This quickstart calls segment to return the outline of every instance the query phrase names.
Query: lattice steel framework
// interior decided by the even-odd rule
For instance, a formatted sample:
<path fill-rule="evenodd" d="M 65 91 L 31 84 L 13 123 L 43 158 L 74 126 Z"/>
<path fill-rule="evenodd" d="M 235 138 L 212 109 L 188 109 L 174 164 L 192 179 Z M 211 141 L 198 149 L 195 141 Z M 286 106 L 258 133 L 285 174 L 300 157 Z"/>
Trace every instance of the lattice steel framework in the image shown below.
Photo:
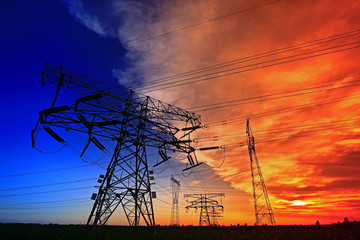
<path fill-rule="evenodd" d="M 225 193 L 209 193 L 205 194 L 184 194 L 184 198 L 187 198 L 187 202 L 189 198 L 194 198 L 194 200 L 190 201 L 190 205 L 186 206 L 185 209 L 188 210 L 193 207 L 196 210 L 200 208 L 200 211 L 199 226 L 207 225 L 210 226 L 214 226 L 218 225 L 218 219 L 220 219 L 223 217 L 222 214 L 224 210 L 224 209 L 223 205 L 219 204 L 218 199 L 222 200 L 222 197 L 225 197 Z"/>
<path fill-rule="evenodd" d="M 180 181 L 175 179 L 173 176 L 172 176 L 170 180 L 170 184 L 172 188 L 172 200 L 173 198 L 172 205 L 171 216 L 170 225 L 174 226 L 178 226 L 180 225 L 179 212 L 179 207 L 178 203 L 180 188 Z"/>
<path fill-rule="evenodd" d="M 253 190 L 253 194 L 254 202 L 256 225 L 274 225 L 276 224 L 274 216 L 268 196 L 264 180 L 261 171 L 260 165 L 258 161 L 255 149 L 255 140 L 251 128 L 249 119 L 247 119 L 247 123 L 246 128 L 248 148 L 250 160 Z"/>
<path fill-rule="evenodd" d="M 150 97 L 139 94 L 82 74 L 76 73 L 61 66 L 57 66 L 47 63 L 42 73 L 42 84 L 52 83 L 57 85 L 56 93 L 50 107 L 39 112 L 40 116 L 35 128 L 32 132 L 32 144 L 35 148 L 35 143 L 39 130 L 44 130 L 59 142 L 67 145 L 66 141 L 51 129 L 50 126 L 80 132 L 87 135 L 88 140 L 81 155 L 82 156 L 90 144 L 93 144 L 102 151 L 112 151 L 112 157 L 105 174 L 100 180 L 101 184 L 97 194 L 93 194 L 94 204 L 87 222 L 88 225 L 96 226 L 105 224 L 120 204 L 121 205 L 130 226 L 138 226 L 142 218 L 147 226 L 155 226 L 155 219 L 154 215 L 147 157 L 147 148 L 157 148 L 162 160 L 157 165 L 167 161 L 171 158 L 170 154 L 183 153 L 187 154 L 189 162 L 187 169 L 199 165 L 196 158 L 190 137 L 190 133 L 201 127 L 200 116 L 177 107 L 160 101 Z M 67 88 L 73 90 L 77 96 L 73 105 L 55 106 L 61 88 Z M 110 150 L 105 148 L 101 140 L 112 140 L 116 146 Z"/>

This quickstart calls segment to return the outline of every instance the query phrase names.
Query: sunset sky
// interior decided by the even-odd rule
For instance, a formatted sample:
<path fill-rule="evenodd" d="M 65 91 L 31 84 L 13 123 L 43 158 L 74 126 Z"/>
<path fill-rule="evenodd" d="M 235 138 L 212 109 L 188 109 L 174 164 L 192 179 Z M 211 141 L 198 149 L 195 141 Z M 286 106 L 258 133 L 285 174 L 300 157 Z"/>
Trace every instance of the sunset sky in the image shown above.
<path fill-rule="evenodd" d="M 46 61 L 134 90 L 201 115 L 203 129 L 196 130 L 192 136 L 195 148 L 221 146 L 218 150 L 197 152 L 198 160 L 205 163 L 194 171 L 181 174 L 184 164 L 176 160 L 155 169 L 155 190 L 159 198 L 154 199 L 156 224 L 166 225 L 170 223 L 171 197 L 170 178 L 172 174 L 181 181 L 180 203 L 180 223 L 198 225 L 200 211 L 185 211 L 186 202 L 182 195 L 188 193 L 212 193 L 223 192 L 224 217 L 220 224 L 254 224 L 255 220 L 252 192 L 250 164 L 246 141 L 246 119 L 249 118 L 255 138 L 256 151 L 277 224 L 314 224 L 318 219 L 322 225 L 342 221 L 346 216 L 350 221 L 360 219 L 360 67 L 360 0 L 278 0 L 274 1 L 218 0 L 180 0 L 160 1 L 115 0 L 93 1 L 89 0 L 31 1 L 18 0 L 0 2 L 0 20 L 3 31 L 0 41 L 2 78 L 0 88 L 3 97 L 0 180 L 0 222 L 85 223 L 94 202 L 90 199 L 99 174 L 103 174 L 110 156 L 100 160 L 100 167 L 83 162 L 76 153 L 66 148 L 54 154 L 45 154 L 31 148 L 30 130 L 35 126 L 39 111 L 50 106 L 55 92 L 54 86 L 42 86 L 40 73 Z M 39 149 L 45 152 L 55 152 L 62 147 L 45 134 L 39 138 Z M 109 224 L 128 225 L 120 209 L 110 220 Z M 87 138 L 69 133 L 79 150 Z M 150 165 L 157 160 L 155 155 L 149 159 Z M 61 101 L 72 97 L 66 94 Z"/>

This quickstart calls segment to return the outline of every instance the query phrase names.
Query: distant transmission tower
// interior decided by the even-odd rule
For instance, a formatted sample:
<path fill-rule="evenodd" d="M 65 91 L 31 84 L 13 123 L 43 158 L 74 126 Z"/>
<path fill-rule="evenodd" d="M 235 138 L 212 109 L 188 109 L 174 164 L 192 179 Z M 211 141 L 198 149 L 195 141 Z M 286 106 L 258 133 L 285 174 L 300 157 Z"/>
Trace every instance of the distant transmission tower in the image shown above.
<path fill-rule="evenodd" d="M 265 185 L 264 179 L 263 179 L 260 166 L 256 155 L 255 146 L 255 142 L 253 134 L 251 128 L 250 123 L 248 118 L 247 120 L 247 124 L 246 128 L 248 148 L 250 160 L 251 167 L 252 181 L 253 189 L 254 205 L 255 211 L 256 225 L 276 225 L 275 220 Z"/>
<path fill-rule="evenodd" d="M 225 193 L 209 193 L 207 194 L 184 194 L 184 198 L 185 198 L 189 199 L 187 198 L 194 198 L 195 200 L 190 201 L 190 205 L 186 206 L 186 210 L 193 208 L 196 210 L 200 208 L 200 213 L 199 226 L 207 225 L 208 226 L 214 226 L 218 225 L 218 219 L 221 219 L 224 207 L 220 204 L 219 203 L 215 198 L 220 198 L 221 201 L 223 196 L 224 197 L 225 197 Z"/>
<path fill-rule="evenodd" d="M 173 199 L 172 203 L 172 207 L 171 216 L 170 225 L 177 226 L 181 225 L 180 224 L 179 215 L 179 207 L 178 203 L 180 188 L 180 181 L 177 180 L 172 176 L 170 180 L 170 182 L 172 189 L 172 199 Z"/>
<path fill-rule="evenodd" d="M 111 152 L 112 156 L 105 175 L 101 175 L 99 181 L 100 185 L 97 194 L 93 194 L 91 198 L 95 201 L 87 222 L 89 226 L 105 225 L 120 204 L 121 205 L 130 226 L 139 226 L 141 218 L 147 226 L 155 226 L 155 220 L 152 199 L 156 197 L 156 193 L 151 191 L 147 153 L 147 148 L 157 149 L 162 160 L 158 165 L 169 160 L 171 156 L 166 153 L 174 154 L 181 153 L 186 154 L 189 161 L 188 169 L 199 165 L 195 155 L 195 149 L 191 145 L 190 133 L 201 127 L 200 116 L 177 107 L 160 101 L 88 76 L 74 72 L 61 66 L 57 66 L 46 63 L 45 67 L 42 73 L 42 81 L 43 85 L 50 83 L 57 85 L 55 96 L 49 108 L 39 112 L 40 116 L 35 128 L 32 132 L 32 144 L 35 149 L 35 142 L 38 132 L 43 129 L 57 141 L 67 146 L 72 147 L 49 126 L 83 133 L 88 139 L 80 156 L 82 156 L 91 143 L 100 150 L 107 153 Z M 55 106 L 59 93 L 62 88 L 73 90 L 73 94 L 66 95 L 76 97 L 76 101 L 69 105 Z M 100 141 L 112 141 L 114 145 L 106 148 Z"/>

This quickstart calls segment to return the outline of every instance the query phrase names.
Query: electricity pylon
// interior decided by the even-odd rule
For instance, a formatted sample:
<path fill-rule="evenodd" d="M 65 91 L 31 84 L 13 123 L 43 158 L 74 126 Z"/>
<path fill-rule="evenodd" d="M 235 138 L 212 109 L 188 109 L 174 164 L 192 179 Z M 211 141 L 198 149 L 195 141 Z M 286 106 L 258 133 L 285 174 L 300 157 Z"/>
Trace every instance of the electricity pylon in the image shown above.
<path fill-rule="evenodd" d="M 170 180 L 170 184 L 172 188 L 172 199 L 173 199 L 172 203 L 172 207 L 171 216 L 170 225 L 177 226 L 181 225 L 180 224 L 179 215 L 179 207 L 178 203 L 180 188 L 180 181 L 175 179 L 173 176 L 172 176 Z"/>
<path fill-rule="evenodd" d="M 255 142 L 253 134 L 251 128 L 250 123 L 248 118 L 247 120 L 247 124 L 246 128 L 248 148 L 250 160 L 253 190 L 254 203 L 255 213 L 255 217 L 256 221 L 255 225 L 275 225 L 276 223 L 268 196 L 264 180 L 262 175 L 260 166 L 257 157 L 255 149 Z"/>
<path fill-rule="evenodd" d="M 184 194 L 184 198 L 185 198 L 189 199 L 187 198 L 195 198 L 195 200 L 190 201 L 190 205 L 186 206 L 186 211 L 190 208 L 194 208 L 196 211 L 199 207 L 200 209 L 200 213 L 199 226 L 207 225 L 210 226 L 214 226 L 218 225 L 218 219 L 222 218 L 222 214 L 224 209 L 223 205 L 219 204 L 219 202 L 214 198 L 220 198 L 221 201 L 223 196 L 224 197 L 225 197 L 225 193 L 208 193 L 206 194 Z"/>
<path fill-rule="evenodd" d="M 201 127 L 200 116 L 177 107 L 143 95 L 73 71 L 60 66 L 56 66 L 47 63 L 42 73 L 42 84 L 52 83 L 57 85 L 55 96 L 49 108 L 39 112 L 39 120 L 32 132 L 32 144 L 35 149 L 35 141 L 40 129 L 43 129 L 56 140 L 64 145 L 71 146 L 49 126 L 84 133 L 88 139 L 80 156 L 83 156 L 90 144 L 94 144 L 99 150 L 106 152 L 112 152 L 112 157 L 105 173 L 99 180 L 100 184 L 97 194 L 93 194 L 92 199 L 95 201 L 87 222 L 88 226 L 104 225 L 115 211 L 119 205 L 121 205 L 130 226 L 139 226 L 141 218 L 147 226 L 155 226 L 155 220 L 152 199 L 156 194 L 151 192 L 147 156 L 147 148 L 157 149 L 162 160 L 158 165 L 169 160 L 172 154 L 182 153 L 187 154 L 189 162 L 188 169 L 199 165 L 195 155 L 195 149 L 191 145 L 190 133 Z M 56 106 L 59 93 L 62 88 L 72 89 L 76 101 L 69 105 Z M 113 141 L 114 145 L 109 151 L 100 141 Z"/>

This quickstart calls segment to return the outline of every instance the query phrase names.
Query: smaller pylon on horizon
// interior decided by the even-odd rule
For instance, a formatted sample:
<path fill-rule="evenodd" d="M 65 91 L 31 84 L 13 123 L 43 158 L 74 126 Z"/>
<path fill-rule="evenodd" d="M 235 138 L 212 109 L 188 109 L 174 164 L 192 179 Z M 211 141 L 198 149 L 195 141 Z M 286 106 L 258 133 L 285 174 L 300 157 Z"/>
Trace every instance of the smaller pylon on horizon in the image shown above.
<path fill-rule="evenodd" d="M 196 211 L 199 207 L 200 209 L 200 213 L 199 226 L 205 226 L 203 225 L 212 226 L 217 226 L 218 224 L 218 219 L 223 218 L 222 214 L 224 210 L 224 207 L 214 198 L 220 198 L 221 201 L 223 196 L 224 197 L 225 197 L 225 193 L 208 193 L 206 194 L 184 194 L 184 198 L 185 198 L 189 199 L 187 198 L 195 198 L 195 200 L 190 201 L 190 205 L 186 206 L 186 211 L 190 208 L 194 208 Z"/>
<path fill-rule="evenodd" d="M 180 188 L 180 182 L 181 181 L 177 180 L 172 176 L 170 180 L 170 184 L 172 188 L 172 199 L 173 199 L 172 203 L 172 207 L 171 216 L 170 225 L 174 226 L 178 226 L 180 225 L 179 214 L 179 207 L 178 203 Z"/>
<path fill-rule="evenodd" d="M 250 123 L 248 118 L 246 128 L 248 148 L 250 160 L 253 190 L 254 203 L 255 213 L 255 218 L 256 220 L 255 225 L 276 225 L 275 219 L 273 213 L 263 177 L 261 171 L 260 165 L 258 161 L 255 149 L 255 140 L 251 128 Z"/>

